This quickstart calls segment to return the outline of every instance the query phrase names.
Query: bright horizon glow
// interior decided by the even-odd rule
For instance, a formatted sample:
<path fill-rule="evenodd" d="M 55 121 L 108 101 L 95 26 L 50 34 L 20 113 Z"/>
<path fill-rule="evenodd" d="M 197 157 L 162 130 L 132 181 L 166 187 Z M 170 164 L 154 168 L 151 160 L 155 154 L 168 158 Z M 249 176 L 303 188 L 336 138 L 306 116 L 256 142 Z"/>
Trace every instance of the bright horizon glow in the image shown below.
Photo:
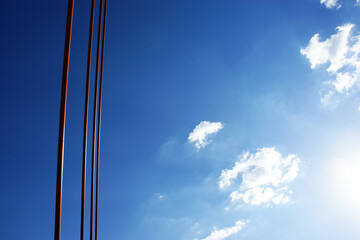
<path fill-rule="evenodd" d="M 335 159 L 331 160 L 327 167 L 327 174 L 329 174 L 329 183 L 334 190 L 330 193 L 332 198 L 335 198 L 337 203 L 350 210 L 357 214 L 360 221 L 360 186 L 359 188 L 360 180 L 360 164 L 358 160 L 360 156 L 357 155 L 358 159 Z"/>

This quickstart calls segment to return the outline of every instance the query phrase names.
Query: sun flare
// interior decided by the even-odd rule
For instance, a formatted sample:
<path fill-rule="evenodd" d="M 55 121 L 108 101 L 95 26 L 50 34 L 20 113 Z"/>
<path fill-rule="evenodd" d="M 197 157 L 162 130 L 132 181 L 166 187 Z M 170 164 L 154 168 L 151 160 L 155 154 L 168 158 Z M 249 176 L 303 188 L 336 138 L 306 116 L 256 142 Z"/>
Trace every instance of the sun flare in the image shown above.
<path fill-rule="evenodd" d="M 360 165 L 359 161 L 353 161 L 340 159 L 336 159 L 331 161 L 328 168 L 331 181 L 330 181 L 332 192 L 339 203 L 344 204 L 351 208 L 355 209 L 360 210 L 360 186 L 359 188 L 360 180 Z"/>

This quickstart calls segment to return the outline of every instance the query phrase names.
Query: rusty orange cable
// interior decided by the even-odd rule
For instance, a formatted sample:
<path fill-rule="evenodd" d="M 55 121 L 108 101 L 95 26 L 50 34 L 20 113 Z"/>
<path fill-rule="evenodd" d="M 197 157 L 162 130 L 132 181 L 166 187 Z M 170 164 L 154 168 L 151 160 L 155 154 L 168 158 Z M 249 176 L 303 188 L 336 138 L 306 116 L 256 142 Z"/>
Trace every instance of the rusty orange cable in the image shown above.
<path fill-rule="evenodd" d="M 73 18 L 74 0 L 68 0 L 67 18 L 65 40 L 64 55 L 63 64 L 62 79 L 61 96 L 60 105 L 59 128 L 58 145 L 57 168 L 56 191 L 55 223 L 54 238 L 56 240 L 60 240 L 61 226 L 61 218 L 62 196 L 63 170 L 64 145 L 65 131 L 66 107 L 67 94 L 68 78 L 69 62 L 71 41 L 72 25 Z"/>

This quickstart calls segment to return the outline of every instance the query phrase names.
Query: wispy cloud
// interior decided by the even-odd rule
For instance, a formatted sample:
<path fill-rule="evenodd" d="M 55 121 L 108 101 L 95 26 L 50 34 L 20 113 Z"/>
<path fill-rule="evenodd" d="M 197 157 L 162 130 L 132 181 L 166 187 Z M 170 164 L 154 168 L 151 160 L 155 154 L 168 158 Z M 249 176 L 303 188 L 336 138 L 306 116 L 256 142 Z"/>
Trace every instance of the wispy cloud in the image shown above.
<path fill-rule="evenodd" d="M 320 3 L 324 5 L 326 8 L 333 9 L 337 9 L 341 8 L 342 4 L 341 6 L 341 1 L 337 0 L 320 0 Z M 355 6 L 359 6 L 360 2 L 360 0 L 356 0 L 355 2 Z"/>
<path fill-rule="evenodd" d="M 335 92 L 330 90 L 321 95 L 320 102 L 325 106 L 330 108 L 334 108 L 338 106 L 339 100 L 334 96 L 335 94 Z"/>
<path fill-rule="evenodd" d="M 201 239 L 204 240 L 222 240 L 227 238 L 232 235 L 237 233 L 242 230 L 243 226 L 244 228 L 245 222 L 243 221 L 237 221 L 234 226 L 221 229 L 217 230 L 216 227 L 211 234 L 205 238 Z"/>
<path fill-rule="evenodd" d="M 224 126 L 221 122 L 217 122 L 201 121 L 189 135 L 187 140 L 191 143 L 195 143 L 196 148 L 199 150 L 200 148 L 204 147 L 212 141 L 209 138 L 209 136 L 216 133 L 221 130 Z"/>
<path fill-rule="evenodd" d="M 337 9 L 341 7 L 341 4 L 337 1 L 339 0 L 320 0 L 320 3 L 326 6 L 326 8 L 332 9 L 335 8 Z"/>
<path fill-rule="evenodd" d="M 300 160 L 297 156 L 292 154 L 284 157 L 272 147 L 273 148 L 259 148 L 255 154 L 250 154 L 248 151 L 240 156 L 240 160 L 236 162 L 234 168 L 223 170 L 220 177 L 219 184 L 219 189 L 224 189 L 229 187 L 235 183 L 241 174 L 241 182 L 238 186 L 237 190 L 231 192 L 230 197 L 233 202 L 238 202 L 246 204 L 257 205 L 268 204 L 272 202 L 276 204 L 286 203 L 290 200 L 288 195 L 292 193 L 288 189 L 287 184 L 296 178 L 298 173 Z"/>
<path fill-rule="evenodd" d="M 301 54 L 307 57 L 311 64 L 311 68 L 313 69 L 322 64 L 329 64 L 327 71 L 331 78 L 330 83 L 335 91 L 340 94 L 343 93 L 349 94 L 350 90 L 356 86 L 360 78 L 360 61 L 359 57 L 360 49 L 360 35 L 355 35 L 351 33 L 355 25 L 349 23 L 342 26 L 337 27 L 337 33 L 330 36 L 327 40 L 321 41 L 318 33 L 313 36 L 306 47 L 300 50 Z M 328 98 L 335 94 L 324 94 L 327 96 L 321 100 L 323 103 L 327 103 L 330 98 Z"/>

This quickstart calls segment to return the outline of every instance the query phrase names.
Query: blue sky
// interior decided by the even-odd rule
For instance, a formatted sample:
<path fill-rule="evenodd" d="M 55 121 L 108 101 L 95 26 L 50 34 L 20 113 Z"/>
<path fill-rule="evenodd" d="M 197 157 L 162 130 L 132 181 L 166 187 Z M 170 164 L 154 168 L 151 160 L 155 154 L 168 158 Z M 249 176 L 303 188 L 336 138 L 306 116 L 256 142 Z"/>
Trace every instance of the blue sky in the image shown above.
<path fill-rule="evenodd" d="M 103 95 L 99 219 L 99 239 L 159 240 L 168 239 L 181 240 L 296 239 L 360 239 L 360 150 L 358 146 L 360 129 L 360 9 L 355 0 L 265 0 L 186 0 L 180 1 L 166 0 L 130 1 L 109 1 L 106 38 Z M 0 190 L 0 239 L 52 239 L 54 228 L 57 141 L 61 77 L 67 1 L 39 1 L 10 1 L 1 5 L 0 14 L 2 32 L 0 62 L 2 67 L 0 116 L 1 144 Z M 75 1 L 73 33 L 70 62 L 64 169 L 62 239 L 80 239 L 81 180 L 83 115 L 88 28 L 90 1 Z M 90 185 L 90 163 L 88 159 L 87 191 Z M 86 239 L 89 237 L 89 211 L 87 211 Z M 87 193 L 86 206 L 91 204 Z M 93 98 L 93 70 L 91 90 Z"/>

